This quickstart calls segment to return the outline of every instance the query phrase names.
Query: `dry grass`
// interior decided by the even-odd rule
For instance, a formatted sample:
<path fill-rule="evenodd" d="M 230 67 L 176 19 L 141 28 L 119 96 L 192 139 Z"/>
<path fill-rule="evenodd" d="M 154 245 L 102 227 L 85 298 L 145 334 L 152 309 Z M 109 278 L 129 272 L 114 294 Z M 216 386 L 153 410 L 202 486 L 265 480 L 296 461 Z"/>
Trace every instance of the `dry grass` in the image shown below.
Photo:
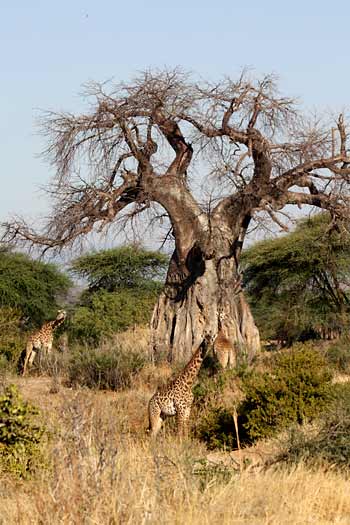
<path fill-rule="evenodd" d="M 52 469 L 35 480 L 22 482 L 0 479 L 0 524 L 156 524 L 270 524 L 350 524 L 350 482 L 344 475 L 334 472 L 310 471 L 301 464 L 293 470 L 252 468 L 240 473 L 236 462 L 220 462 L 195 440 L 180 441 L 170 432 L 161 435 L 157 442 L 151 442 L 145 434 L 147 402 L 154 389 L 153 378 L 156 370 L 159 378 L 169 375 L 169 369 L 159 370 L 148 366 L 141 374 L 132 390 L 117 393 L 67 389 L 61 386 L 58 392 L 52 392 L 52 379 L 39 377 L 13 378 L 26 398 L 42 408 L 45 419 L 54 436 L 51 444 Z"/>
<path fill-rule="evenodd" d="M 105 343 L 108 346 L 115 344 L 117 346 L 119 346 L 126 350 L 130 350 L 134 351 L 136 349 L 140 352 L 148 355 L 149 351 L 150 335 L 150 331 L 148 327 L 144 326 L 136 326 L 125 331 L 115 334 L 114 337 L 108 339 Z"/>

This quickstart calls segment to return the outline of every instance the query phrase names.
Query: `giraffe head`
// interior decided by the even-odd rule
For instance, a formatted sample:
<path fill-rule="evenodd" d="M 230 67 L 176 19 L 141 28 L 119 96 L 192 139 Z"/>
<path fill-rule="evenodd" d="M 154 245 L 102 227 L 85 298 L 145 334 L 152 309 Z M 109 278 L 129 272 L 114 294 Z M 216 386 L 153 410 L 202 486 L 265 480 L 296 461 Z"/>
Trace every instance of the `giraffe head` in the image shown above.
<path fill-rule="evenodd" d="M 56 321 L 63 320 L 66 318 L 66 314 L 67 315 L 65 310 L 58 310 L 56 317 Z"/>
<path fill-rule="evenodd" d="M 222 310 L 218 313 L 218 322 L 219 328 L 221 328 L 227 318 L 227 314 Z"/>
<path fill-rule="evenodd" d="M 204 334 L 203 342 L 201 343 L 206 347 L 204 348 L 209 348 L 214 344 L 216 337 L 217 336 L 210 332 L 208 332 Z"/>

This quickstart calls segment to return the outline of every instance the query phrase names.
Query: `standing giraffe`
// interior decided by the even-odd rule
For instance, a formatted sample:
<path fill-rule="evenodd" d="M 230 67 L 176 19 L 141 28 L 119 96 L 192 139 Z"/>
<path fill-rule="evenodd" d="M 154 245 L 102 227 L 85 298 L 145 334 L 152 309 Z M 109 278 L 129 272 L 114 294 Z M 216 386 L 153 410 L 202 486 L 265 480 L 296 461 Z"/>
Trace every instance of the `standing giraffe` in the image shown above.
<path fill-rule="evenodd" d="M 213 352 L 216 357 L 222 368 L 233 368 L 236 364 L 236 351 L 235 347 L 228 337 L 227 330 L 224 323 L 226 316 L 225 312 L 221 312 L 218 316 L 218 326 L 219 330 L 213 345 Z"/>
<path fill-rule="evenodd" d="M 63 310 L 59 310 L 57 314 L 55 319 L 51 321 L 45 322 L 41 328 L 33 332 L 29 337 L 27 342 L 26 349 L 25 357 L 22 374 L 25 375 L 27 368 L 28 364 L 31 366 L 35 358 L 37 351 L 42 350 L 46 353 L 50 353 L 52 349 L 53 337 L 53 331 L 59 326 L 63 323 L 66 317 L 66 312 Z"/>
<path fill-rule="evenodd" d="M 166 386 L 159 388 L 149 401 L 148 409 L 149 419 L 149 431 L 154 438 L 160 430 L 163 420 L 168 416 L 176 416 L 177 430 L 179 434 L 187 434 L 189 418 L 193 400 L 192 386 L 199 372 L 202 363 L 208 349 L 208 345 L 212 342 L 212 338 L 207 335 L 182 372 Z"/>
<path fill-rule="evenodd" d="M 234 355 L 234 348 L 231 342 L 225 335 L 222 330 L 220 330 L 215 340 L 213 350 L 214 354 L 222 368 L 233 367 L 236 362 L 232 362 L 232 355 Z"/>

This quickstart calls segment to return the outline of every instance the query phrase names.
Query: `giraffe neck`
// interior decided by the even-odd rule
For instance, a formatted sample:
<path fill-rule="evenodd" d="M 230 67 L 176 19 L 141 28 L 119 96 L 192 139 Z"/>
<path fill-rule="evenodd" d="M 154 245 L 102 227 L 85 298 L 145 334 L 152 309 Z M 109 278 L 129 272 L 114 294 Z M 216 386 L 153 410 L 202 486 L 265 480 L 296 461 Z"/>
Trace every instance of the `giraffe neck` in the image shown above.
<path fill-rule="evenodd" d="M 64 321 L 63 317 L 62 319 L 56 319 L 48 323 L 48 326 L 53 330 L 59 326 L 64 322 Z"/>
<path fill-rule="evenodd" d="M 192 384 L 196 378 L 198 374 L 206 353 L 206 349 L 203 344 L 199 347 L 196 351 L 187 365 L 181 375 L 182 379 L 186 381 L 188 384 Z"/>

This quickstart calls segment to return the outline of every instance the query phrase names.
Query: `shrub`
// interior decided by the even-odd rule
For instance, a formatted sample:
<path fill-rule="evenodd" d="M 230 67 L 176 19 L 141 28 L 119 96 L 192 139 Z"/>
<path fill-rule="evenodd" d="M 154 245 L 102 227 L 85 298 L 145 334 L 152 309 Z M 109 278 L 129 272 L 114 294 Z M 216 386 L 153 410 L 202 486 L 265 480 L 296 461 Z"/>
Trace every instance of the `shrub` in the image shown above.
<path fill-rule="evenodd" d="M 108 348 L 104 349 L 100 348 L 94 349 L 90 349 L 86 347 L 79 348 L 74 351 L 72 356 L 68 363 L 68 368 L 67 372 L 68 378 L 68 383 L 72 386 L 85 386 L 89 388 L 102 389 L 121 390 L 130 387 L 132 379 L 143 367 L 146 362 L 145 356 L 137 352 L 123 351 L 122 349 Z"/>
<path fill-rule="evenodd" d="M 204 377 L 194 390 L 195 395 L 194 412 L 196 422 L 194 428 L 195 435 L 206 443 L 209 448 L 234 448 L 238 445 L 233 414 L 237 413 L 238 430 L 241 443 L 251 443 L 257 439 L 270 436 L 296 422 L 300 423 L 318 416 L 323 409 L 331 401 L 332 395 L 331 374 L 325 357 L 309 344 L 299 344 L 290 350 L 274 355 L 267 360 L 263 369 L 256 367 L 252 369 L 243 368 L 235 371 L 225 371 L 213 377 Z"/>
<path fill-rule="evenodd" d="M 350 341 L 349 336 L 343 336 L 342 338 L 332 343 L 326 351 L 326 358 L 330 365 L 339 372 L 346 373 L 350 372 Z"/>
<path fill-rule="evenodd" d="M 271 369 L 263 372 L 254 371 L 243 381 L 243 389 L 245 393 L 245 399 L 239 410 L 243 426 L 247 433 L 248 438 L 252 441 L 256 439 L 269 436 L 295 422 L 300 424 L 306 420 L 316 417 L 329 402 L 331 397 L 331 380 L 332 376 L 327 363 L 323 355 L 309 344 L 298 344 L 289 351 L 277 354 L 272 360 Z"/>
<path fill-rule="evenodd" d="M 20 326 L 21 314 L 19 310 L 11 307 L 0 307 L 0 368 L 5 369 L 10 369 L 14 370 L 17 365 L 20 355 L 24 348 L 25 342 L 20 330 Z"/>
<path fill-rule="evenodd" d="M 334 400 L 329 409 L 323 416 L 317 429 L 313 433 L 301 427 L 297 428 L 292 428 L 287 439 L 285 451 L 280 455 L 279 459 L 288 463 L 297 463 L 302 460 L 313 465 L 326 464 L 333 468 L 334 466 L 348 470 L 350 465 L 350 383 L 335 385 Z"/>
<path fill-rule="evenodd" d="M 233 414 L 226 408 L 211 406 L 202 415 L 196 429 L 196 436 L 207 445 L 208 449 L 224 449 L 231 450 L 237 447 L 237 441 L 235 433 Z"/>
<path fill-rule="evenodd" d="M 28 477 L 32 474 L 39 468 L 46 466 L 42 446 L 43 439 L 46 434 L 46 430 L 44 426 L 38 423 L 38 418 L 39 412 L 37 408 L 23 401 L 17 389 L 14 385 L 10 385 L 0 397 L 0 465 L 1 471 L 12 474 L 16 476 L 24 478 Z"/>
<path fill-rule="evenodd" d="M 240 389 L 240 379 L 235 370 L 231 370 L 221 371 L 214 376 L 205 375 L 205 370 L 200 373 L 200 382 L 194 387 L 194 401 L 193 414 L 195 423 L 193 430 L 196 437 L 205 442 L 209 449 L 233 449 L 237 447 L 237 439 L 234 422 L 234 414 L 242 398 L 242 393 Z"/>

